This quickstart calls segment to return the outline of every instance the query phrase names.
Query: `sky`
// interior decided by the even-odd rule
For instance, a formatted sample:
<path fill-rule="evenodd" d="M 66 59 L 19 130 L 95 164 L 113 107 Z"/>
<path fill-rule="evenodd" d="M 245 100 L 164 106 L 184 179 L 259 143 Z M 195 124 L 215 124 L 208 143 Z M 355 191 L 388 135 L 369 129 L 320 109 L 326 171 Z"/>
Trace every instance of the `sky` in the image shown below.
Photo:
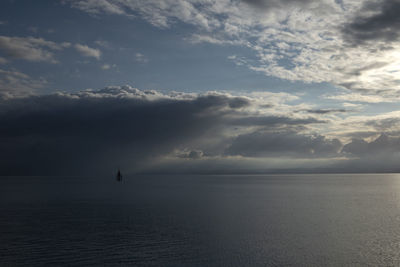
<path fill-rule="evenodd" d="M 240 173 L 298 172 L 400 172 L 400 16 L 400 0 L 146 0 L 55 0 L 49 1 L 5 0 L 0 3 L 0 170 L 0 175 L 68 175 L 113 173 L 117 167 L 128 173 Z"/>

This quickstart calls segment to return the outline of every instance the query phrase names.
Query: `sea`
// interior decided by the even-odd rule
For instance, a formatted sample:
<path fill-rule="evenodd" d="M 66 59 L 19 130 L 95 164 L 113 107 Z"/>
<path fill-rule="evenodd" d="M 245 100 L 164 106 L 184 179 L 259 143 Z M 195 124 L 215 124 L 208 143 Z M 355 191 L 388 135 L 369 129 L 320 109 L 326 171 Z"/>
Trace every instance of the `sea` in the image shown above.
<path fill-rule="evenodd" d="M 400 174 L 287 174 L 277 175 L 125 175 L 122 182 L 117 182 L 114 176 L 106 177 L 0 177 L 0 266 L 400 266 Z"/>

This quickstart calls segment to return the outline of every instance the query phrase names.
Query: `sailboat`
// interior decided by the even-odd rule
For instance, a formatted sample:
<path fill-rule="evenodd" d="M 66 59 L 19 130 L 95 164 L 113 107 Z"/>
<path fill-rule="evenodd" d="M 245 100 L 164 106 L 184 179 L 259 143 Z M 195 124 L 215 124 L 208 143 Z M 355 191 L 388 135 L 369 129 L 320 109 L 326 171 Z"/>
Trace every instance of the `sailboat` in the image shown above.
<path fill-rule="evenodd" d="M 122 180 L 122 175 L 119 169 L 118 170 L 116 177 L 116 180 L 119 182 L 123 181 Z"/>

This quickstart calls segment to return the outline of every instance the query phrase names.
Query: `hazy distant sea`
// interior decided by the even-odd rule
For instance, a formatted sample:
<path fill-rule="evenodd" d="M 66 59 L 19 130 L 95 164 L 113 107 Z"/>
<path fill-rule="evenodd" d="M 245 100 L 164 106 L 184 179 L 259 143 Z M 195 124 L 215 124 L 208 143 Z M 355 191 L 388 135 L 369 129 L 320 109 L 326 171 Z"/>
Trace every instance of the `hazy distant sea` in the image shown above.
<path fill-rule="evenodd" d="M 288 266 L 332 265 L 337 266 L 400 266 L 400 174 L 345 174 L 321 175 L 197 176 L 138 176 L 126 177 L 122 183 L 117 183 L 114 178 L 78 177 L 0 177 L 0 266 L 97 266 L 101 265 L 112 266 Z"/>

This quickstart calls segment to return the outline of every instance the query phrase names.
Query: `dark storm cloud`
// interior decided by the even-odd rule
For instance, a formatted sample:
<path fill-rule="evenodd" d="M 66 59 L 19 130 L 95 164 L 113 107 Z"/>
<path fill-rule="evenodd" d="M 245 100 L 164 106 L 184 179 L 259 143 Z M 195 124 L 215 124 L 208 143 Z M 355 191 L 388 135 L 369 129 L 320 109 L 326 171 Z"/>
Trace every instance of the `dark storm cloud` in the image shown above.
<path fill-rule="evenodd" d="M 176 93 L 169 95 L 164 95 L 155 91 L 142 91 L 128 87 L 110 87 L 99 91 L 85 91 L 73 94 L 57 94 L 7 99 L 0 101 L 0 148 L 2 152 L 0 159 L 0 169 L 3 174 L 62 174 L 103 173 L 107 170 L 113 170 L 118 166 L 134 170 L 143 166 L 158 157 L 170 154 L 177 149 L 183 150 L 202 140 L 213 138 L 223 138 L 223 132 L 234 125 L 238 127 L 259 126 L 261 121 L 264 126 L 274 127 L 277 121 L 288 125 L 310 123 L 315 121 L 281 118 L 263 118 L 259 121 L 241 110 L 251 105 L 251 101 L 245 97 L 238 97 L 225 94 L 209 93 L 201 95 Z M 204 155 L 202 149 L 192 149 L 182 154 L 184 158 L 199 159 Z M 227 142 L 232 139 L 228 138 L 219 142 Z M 247 116 L 250 122 L 245 123 Z"/>
<path fill-rule="evenodd" d="M 177 146 L 200 137 L 220 124 L 224 113 L 223 109 L 231 109 L 230 104 L 239 102 L 237 98 L 220 95 L 206 95 L 185 99 L 163 97 L 154 92 L 144 93 L 138 90 L 128 88 L 123 94 L 115 88 L 111 91 L 88 92 L 72 95 L 54 95 L 40 96 L 3 101 L 0 106 L 0 146 L 2 152 L 0 166 L 3 173 L 17 172 L 30 174 L 48 172 L 74 173 L 88 169 L 101 169 L 129 163 L 131 165 L 140 164 L 147 158 L 168 153 Z"/>
<path fill-rule="evenodd" d="M 400 26 L 400 2 L 396 0 L 387 0 L 383 1 L 368 1 L 363 7 L 359 13 L 352 21 L 344 26 L 343 32 L 347 41 L 354 45 L 361 44 L 367 41 L 380 41 L 389 42 L 397 40 L 399 38 L 400 34 L 398 30 Z"/>
<path fill-rule="evenodd" d="M 342 146 L 341 142 L 337 139 L 327 139 L 323 136 L 319 135 L 313 136 L 309 136 L 290 131 L 272 132 L 267 132 L 257 131 L 249 134 L 239 135 L 225 152 L 229 155 L 239 155 L 249 157 L 283 156 L 300 156 L 304 158 L 310 157 L 331 156 L 337 156 Z"/>

